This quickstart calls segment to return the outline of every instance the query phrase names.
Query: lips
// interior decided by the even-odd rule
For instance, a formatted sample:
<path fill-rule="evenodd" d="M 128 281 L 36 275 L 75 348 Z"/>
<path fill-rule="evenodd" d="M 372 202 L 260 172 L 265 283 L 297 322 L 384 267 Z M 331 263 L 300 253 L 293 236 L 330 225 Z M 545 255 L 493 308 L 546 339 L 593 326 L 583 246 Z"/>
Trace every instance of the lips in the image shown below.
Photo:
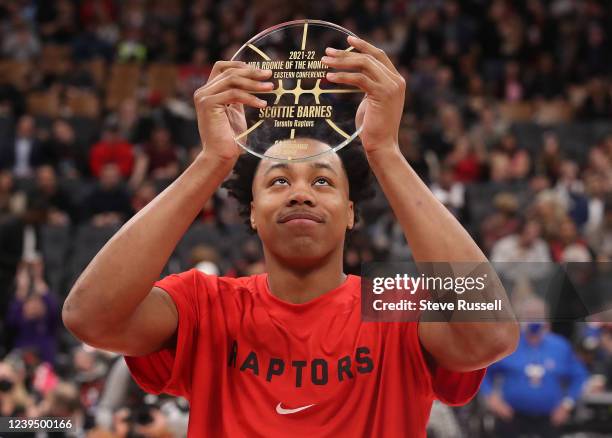
<path fill-rule="evenodd" d="M 281 216 L 278 221 L 280 223 L 285 223 L 292 220 L 298 219 L 302 219 L 311 220 L 318 223 L 323 223 L 323 218 L 311 212 L 305 212 L 301 211 L 299 212 L 293 212 L 287 213 Z"/>

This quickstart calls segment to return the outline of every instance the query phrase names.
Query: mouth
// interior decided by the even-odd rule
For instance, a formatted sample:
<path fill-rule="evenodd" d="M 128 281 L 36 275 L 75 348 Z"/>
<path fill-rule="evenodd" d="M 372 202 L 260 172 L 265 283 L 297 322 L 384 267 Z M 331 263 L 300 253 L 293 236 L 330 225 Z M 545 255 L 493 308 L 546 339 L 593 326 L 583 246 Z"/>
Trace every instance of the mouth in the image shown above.
<path fill-rule="evenodd" d="M 323 219 L 319 216 L 315 214 L 308 212 L 292 212 L 294 213 L 289 213 L 281 216 L 277 223 L 285 223 L 293 221 L 300 222 L 304 222 L 308 221 L 318 223 L 324 223 Z"/>

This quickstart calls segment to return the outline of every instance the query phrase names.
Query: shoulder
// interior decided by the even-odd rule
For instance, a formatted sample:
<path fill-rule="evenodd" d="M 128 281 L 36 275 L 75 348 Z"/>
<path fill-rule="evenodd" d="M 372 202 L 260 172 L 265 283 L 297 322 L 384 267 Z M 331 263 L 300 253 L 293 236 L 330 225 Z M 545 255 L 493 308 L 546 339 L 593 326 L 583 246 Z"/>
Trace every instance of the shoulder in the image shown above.
<path fill-rule="evenodd" d="M 556 348 L 562 350 L 567 350 L 572 351 L 571 343 L 564 337 L 555 333 L 549 332 L 546 336 L 546 343 L 551 347 Z"/>
<path fill-rule="evenodd" d="M 183 272 L 171 274 L 158 281 L 156 285 L 164 289 L 164 286 L 189 288 L 199 292 L 202 291 L 214 292 L 241 289 L 245 288 L 251 290 L 255 289 L 258 278 L 263 274 L 241 277 L 229 277 L 206 274 L 195 268 L 193 268 Z"/>

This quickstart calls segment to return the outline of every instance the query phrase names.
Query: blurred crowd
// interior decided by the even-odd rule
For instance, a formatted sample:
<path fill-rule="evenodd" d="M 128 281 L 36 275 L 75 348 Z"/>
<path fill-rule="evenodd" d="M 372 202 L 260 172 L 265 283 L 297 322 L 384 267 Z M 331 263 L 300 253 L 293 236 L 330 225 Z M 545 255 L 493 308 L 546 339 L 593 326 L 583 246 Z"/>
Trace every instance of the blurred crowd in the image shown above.
<path fill-rule="evenodd" d="M 493 262 L 610 262 L 612 253 L 612 6 L 604 0 L 335 0 L 326 2 L 173 0 L 0 0 L 0 416 L 59 416 L 76 418 L 75 437 L 185 437 L 189 409 L 184 400 L 144 395 L 131 380 L 121 357 L 77 343 L 61 325 L 60 305 L 81 270 L 116 229 L 170 184 L 201 150 L 192 99 L 193 92 L 206 81 L 216 59 L 229 59 L 247 39 L 269 26 L 294 19 L 311 18 L 327 20 L 347 28 L 385 50 L 409 84 L 399 142 L 404 156 L 436 195 L 465 226 Z M 612 327 L 596 322 L 585 324 L 525 326 L 518 352 L 492 369 L 477 401 L 458 411 L 434 406 L 430 436 L 514 435 L 516 428 L 534 427 L 538 436 L 556 436 L 580 417 L 581 400 L 587 393 L 604 412 L 582 411 L 582 420 L 611 422 L 612 360 Z M 259 242 L 247 234 L 233 200 L 221 188 L 203 209 L 164 270 L 166 274 L 195 267 L 211 274 L 236 276 L 260 273 L 263 267 Z M 363 208 L 363 220 L 346 245 L 345 272 L 360 274 L 361 262 L 410 259 L 412 253 L 380 190 L 376 198 Z M 543 403 L 522 403 L 540 397 Z M 494 376 L 509 379 L 500 385 Z"/>

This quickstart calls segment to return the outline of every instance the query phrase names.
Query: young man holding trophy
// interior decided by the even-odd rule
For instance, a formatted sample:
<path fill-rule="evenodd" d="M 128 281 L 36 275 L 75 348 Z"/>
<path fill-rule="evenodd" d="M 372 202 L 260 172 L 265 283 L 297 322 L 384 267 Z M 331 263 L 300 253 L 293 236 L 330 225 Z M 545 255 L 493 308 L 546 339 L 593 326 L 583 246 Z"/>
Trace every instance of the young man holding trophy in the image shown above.
<path fill-rule="evenodd" d="M 487 366 L 514 351 L 518 338 L 518 325 L 513 321 L 491 323 L 473 322 L 364 322 L 361 317 L 361 277 L 342 273 L 345 236 L 357 220 L 357 203 L 365 197 L 369 168 L 378 180 L 402 228 L 417 262 L 486 262 L 486 258 L 462 226 L 433 195 L 402 156 L 398 143 L 398 132 L 404 104 L 405 82 L 383 51 L 354 36 L 347 37 L 350 50 L 326 49 L 320 61 L 330 70 L 316 80 L 331 86 L 356 88 L 367 94 L 353 114 L 363 151 L 356 144 L 336 152 L 330 143 L 292 132 L 288 140 L 268 143 L 254 155 L 241 152 L 242 140 L 258 131 L 243 115 L 278 103 L 288 91 L 286 79 L 275 88 L 274 72 L 240 61 L 217 61 L 208 82 L 193 95 L 203 151 L 176 181 L 120 229 L 79 277 L 63 307 L 63 321 L 72 333 L 92 346 L 122 353 L 138 384 L 148 392 L 185 396 L 190 402 L 189 436 L 336 436 L 424 436 L 433 399 L 456 405 L 468 402 L 477 391 Z M 242 278 L 218 277 L 191 270 L 156 281 L 176 245 L 204 204 L 234 169 L 226 186 L 241 204 L 249 226 L 258 234 L 263 246 L 266 273 Z M 303 85 L 299 80 L 290 97 L 297 105 Z M 326 125 L 348 138 L 352 137 L 333 121 L 327 121 Z M 316 88 L 314 105 L 323 101 L 324 90 Z M 307 53 L 305 25 L 301 50 Z M 251 48 L 265 58 L 263 49 Z"/>

